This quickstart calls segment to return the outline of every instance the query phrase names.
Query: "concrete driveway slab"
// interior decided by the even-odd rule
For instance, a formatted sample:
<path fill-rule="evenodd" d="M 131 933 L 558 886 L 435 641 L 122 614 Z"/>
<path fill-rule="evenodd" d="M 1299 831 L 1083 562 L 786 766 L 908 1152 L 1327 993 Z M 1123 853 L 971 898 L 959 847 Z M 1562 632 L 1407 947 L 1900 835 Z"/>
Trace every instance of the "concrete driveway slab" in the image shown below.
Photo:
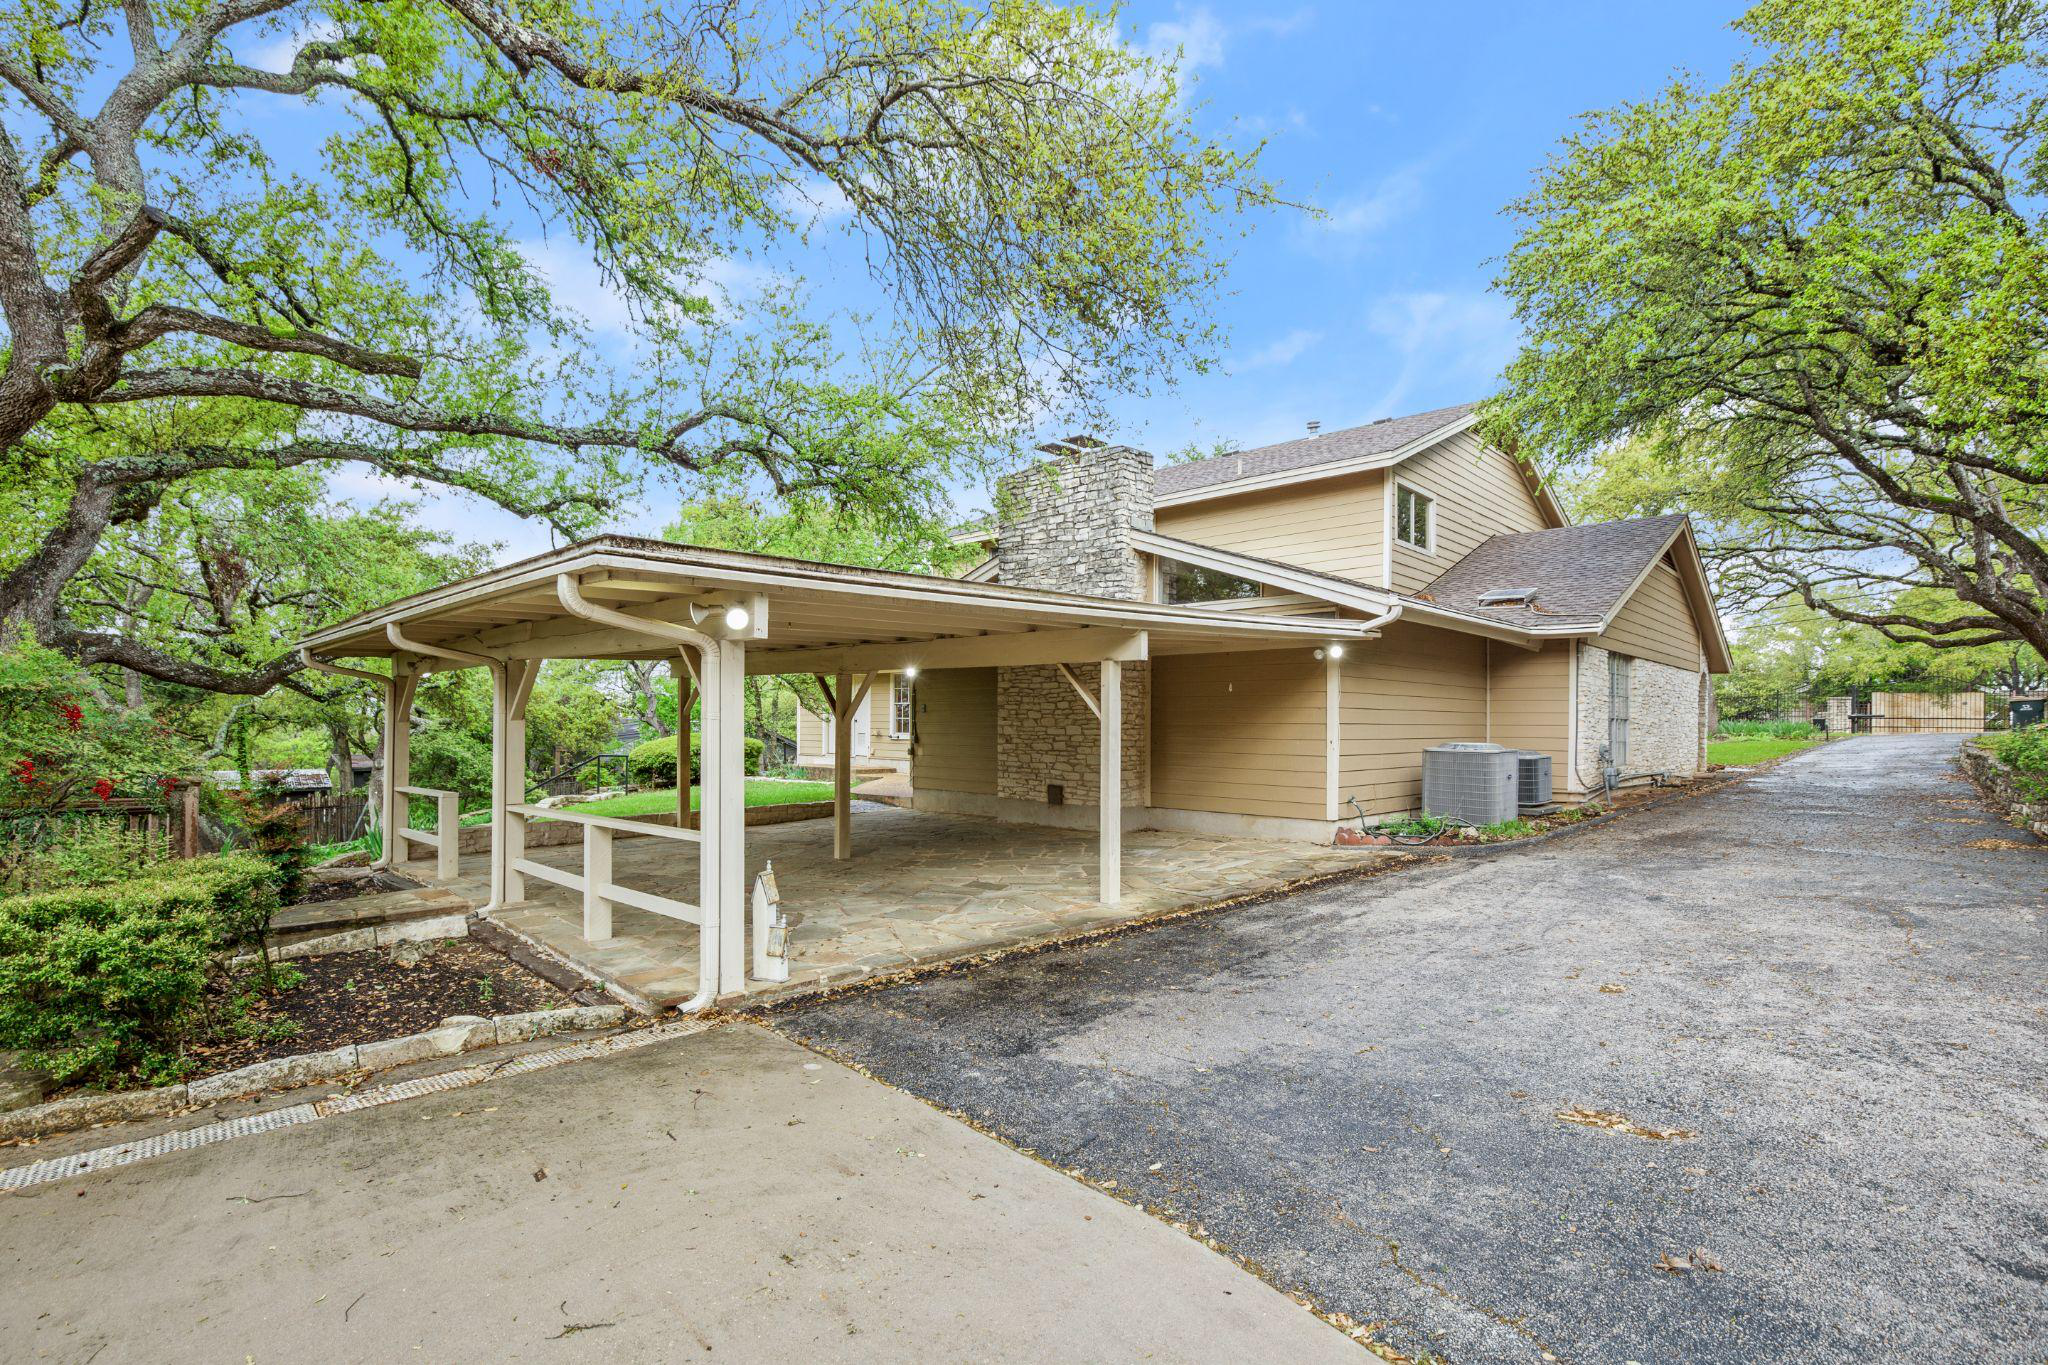
<path fill-rule="evenodd" d="M 757 1027 L 740 1024 L 615 1057 L 407 1102 L 0 1197 L 0 1358 L 10 1362 L 327 1361 L 741 1361 L 1358 1360 L 1365 1354 L 1343 1336 L 1218 1254 L 926 1107 Z"/>
<path fill-rule="evenodd" d="M 1953 771 L 1954 737 L 1863 738 L 1827 746 L 1720 790 L 1534 848 L 1449 862 L 784 1014 L 777 1025 L 1183 1219 L 1335 1310 L 1388 1325 L 1378 1339 L 1402 1351 L 1467 1361 L 2043 1360 L 2048 1341 L 2048 851 L 2017 845 Z"/>

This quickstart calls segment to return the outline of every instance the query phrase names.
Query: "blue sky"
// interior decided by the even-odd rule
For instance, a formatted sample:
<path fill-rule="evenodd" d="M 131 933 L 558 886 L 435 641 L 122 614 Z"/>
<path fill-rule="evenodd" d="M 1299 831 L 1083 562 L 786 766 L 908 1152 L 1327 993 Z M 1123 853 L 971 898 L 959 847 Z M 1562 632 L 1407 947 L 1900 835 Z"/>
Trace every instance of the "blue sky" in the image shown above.
<path fill-rule="evenodd" d="M 1147 398 L 1112 398 L 1113 437 L 1162 453 L 1193 444 L 1251 446 L 1296 435 L 1314 418 L 1328 430 L 1484 395 L 1517 339 L 1506 307 L 1488 291 L 1492 260 L 1510 244 L 1512 225 L 1501 214 L 1581 113 L 1652 94 L 1680 69 L 1717 77 L 1741 51 L 1727 25 L 1740 7 L 1690 0 L 1646 4 L 1599 0 L 1552 0 L 1541 4 L 1252 3 L 1140 0 L 1125 11 L 1128 41 L 1157 50 L 1180 48 L 1195 76 L 1193 97 L 1207 131 L 1269 141 L 1265 168 L 1289 196 L 1327 210 L 1325 220 L 1287 213 L 1264 218 L 1236 249 L 1222 320 L 1230 337 L 1220 370 Z M 468 539 L 502 540 L 506 559 L 548 548 L 548 531 L 464 500 L 435 496 L 426 517 Z M 623 318 L 607 318 L 592 273 L 565 254 L 555 257 L 559 283 L 591 299 L 596 344 L 622 344 Z M 619 518 L 617 530 L 657 532 L 669 509 L 654 503 Z M 729 281 L 744 292 L 761 266 L 738 263 Z M 982 501 L 981 489 L 962 487 L 963 506 Z"/>

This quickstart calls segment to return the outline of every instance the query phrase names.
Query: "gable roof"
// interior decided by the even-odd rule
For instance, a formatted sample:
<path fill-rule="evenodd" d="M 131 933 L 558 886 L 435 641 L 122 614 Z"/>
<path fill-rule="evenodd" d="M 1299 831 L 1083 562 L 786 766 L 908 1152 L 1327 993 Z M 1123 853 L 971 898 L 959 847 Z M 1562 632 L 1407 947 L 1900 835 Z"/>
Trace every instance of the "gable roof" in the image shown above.
<path fill-rule="evenodd" d="M 1666 515 L 1494 536 L 1474 548 L 1413 598 L 1450 611 L 1537 634 L 1604 630 L 1667 552 L 1671 553 L 1699 628 L 1712 672 L 1728 671 L 1728 648 L 1707 584 L 1687 515 Z M 1490 606 L 1481 598 L 1507 592 L 1527 592 L 1526 600 Z"/>
<path fill-rule="evenodd" d="M 1212 494 L 1229 485 L 1282 481 L 1330 466 L 1373 468 L 1395 463 L 1417 449 L 1473 424 L 1477 403 L 1466 403 L 1247 450 L 1159 468 L 1155 477 L 1156 499 L 1163 504 Z"/>
<path fill-rule="evenodd" d="M 1682 514 L 1491 536 L 1415 595 L 1450 610 L 1468 612 L 1527 628 L 1601 622 L 1636 585 L 1646 568 L 1658 558 L 1686 519 Z M 1489 606 L 1480 600 L 1485 594 L 1524 589 L 1534 590 L 1528 604 Z"/>

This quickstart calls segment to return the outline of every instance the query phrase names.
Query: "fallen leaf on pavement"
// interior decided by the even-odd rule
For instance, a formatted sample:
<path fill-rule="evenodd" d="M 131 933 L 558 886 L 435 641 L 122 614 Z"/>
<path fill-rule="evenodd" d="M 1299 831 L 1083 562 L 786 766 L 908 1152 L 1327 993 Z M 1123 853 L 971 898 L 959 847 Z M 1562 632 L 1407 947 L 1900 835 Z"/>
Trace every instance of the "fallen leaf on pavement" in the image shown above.
<path fill-rule="evenodd" d="M 1564 1122 L 1623 1133 L 1632 1136 L 1653 1140 L 1689 1139 L 1697 1136 L 1696 1131 L 1679 1128 L 1661 1128 L 1638 1124 L 1619 1112 L 1574 1106 L 1556 1112 L 1555 1117 Z"/>
<path fill-rule="evenodd" d="M 1668 1253 L 1661 1254 L 1655 1267 L 1669 1274 L 1679 1274 L 1691 1272 L 1721 1273 L 1725 1268 L 1708 1253 L 1706 1248 L 1696 1248 L 1682 1260 Z"/>

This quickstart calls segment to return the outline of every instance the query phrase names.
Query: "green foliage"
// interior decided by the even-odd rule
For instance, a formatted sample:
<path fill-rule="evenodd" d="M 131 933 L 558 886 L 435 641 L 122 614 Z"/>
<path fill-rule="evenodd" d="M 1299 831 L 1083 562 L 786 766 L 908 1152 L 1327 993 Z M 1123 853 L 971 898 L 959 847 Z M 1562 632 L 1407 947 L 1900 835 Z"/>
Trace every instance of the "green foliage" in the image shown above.
<path fill-rule="evenodd" d="M 76 886 L 96 886 L 130 878 L 169 858 L 167 833 L 151 838 L 144 830 L 129 830 L 119 818 L 88 816 L 64 821 L 53 821 L 50 842 L 27 853 L 2 885 L 37 891 Z"/>
<path fill-rule="evenodd" d="M 2025 800 L 2032 802 L 2048 801 L 2048 726 L 2031 726 L 2022 729 L 1982 737 L 1977 742 L 2012 770 L 2014 783 Z"/>
<path fill-rule="evenodd" d="M 1378 827 L 1378 831 L 1399 839 L 1420 841 L 1436 837 L 1461 827 L 1457 821 L 1425 812 L 1420 814 L 1391 821 L 1383 821 Z"/>
<path fill-rule="evenodd" d="M 253 792 L 235 794 L 241 823 L 252 852 L 272 865 L 277 896 L 284 905 L 294 904 L 301 894 L 310 855 L 306 841 L 307 823 L 305 814 L 287 798 L 282 787 L 267 782 Z"/>
<path fill-rule="evenodd" d="M 194 1023 L 210 969 L 220 956 L 246 945 L 278 905 L 274 868 L 266 860 L 246 854 L 161 864 L 127 880 L 91 887 L 75 887 L 0 900 L 0 1046 L 26 1051 L 28 1062 L 60 1082 L 173 1079 L 186 1068 L 178 1046 Z"/>
<path fill-rule="evenodd" d="M 195 756 L 183 739 L 143 714 L 123 711 L 107 704 L 93 679 L 63 656 L 28 642 L 0 649 L 0 808 L 53 810 L 74 802 L 102 801 L 112 796 L 158 795 L 158 779 L 188 770 Z"/>
<path fill-rule="evenodd" d="M 1759 605 L 1790 598 L 1903 640 L 1966 648 L 2013 640 L 2048 649 L 2045 474 L 2048 470 L 2048 417 L 2040 359 L 2048 345 L 2048 5 L 2041 0 L 1762 0 L 1734 25 L 1754 46 L 1717 86 L 1682 77 L 1655 97 L 1588 116 L 1513 208 L 1521 229 L 1497 279 L 1526 333 L 1484 430 L 1555 465 L 1614 470 L 1606 512 L 1689 509 L 1706 531 L 1723 601 Z"/>
<path fill-rule="evenodd" d="M 462 795 L 465 806 L 488 799 L 491 792 L 491 752 L 487 719 L 475 728 L 459 728 L 456 723 L 442 722 L 417 729 L 411 737 L 411 785 L 456 791 Z"/>
<path fill-rule="evenodd" d="M 628 751 L 628 766 L 635 780 L 651 785 L 676 786 L 677 736 L 663 736 L 640 743 Z M 744 767 L 748 774 L 759 774 L 765 745 L 758 738 L 746 737 Z M 691 736 L 690 762 L 692 783 L 701 782 L 701 755 L 697 735 L 693 732 Z"/>

